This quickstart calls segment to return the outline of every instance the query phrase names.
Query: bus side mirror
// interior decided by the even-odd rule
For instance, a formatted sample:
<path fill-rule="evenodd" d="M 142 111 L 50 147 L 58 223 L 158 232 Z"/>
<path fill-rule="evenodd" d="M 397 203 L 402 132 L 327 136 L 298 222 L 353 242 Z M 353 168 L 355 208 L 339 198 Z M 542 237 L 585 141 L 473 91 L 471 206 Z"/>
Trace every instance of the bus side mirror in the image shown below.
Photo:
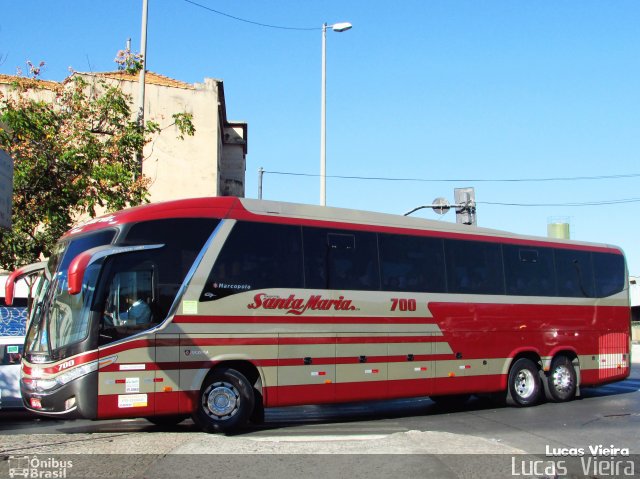
<path fill-rule="evenodd" d="M 81 253 L 74 258 L 69 265 L 68 270 L 68 293 L 71 295 L 75 295 L 81 293 L 85 271 L 93 256 L 95 249 L 91 249 L 82 253 Z"/>
<path fill-rule="evenodd" d="M 16 282 L 23 278 L 40 272 L 44 270 L 46 266 L 46 262 L 39 262 L 24 266 L 12 272 L 6 280 L 5 289 L 5 304 L 10 307 L 13 303 L 15 291 L 15 286 Z"/>
<path fill-rule="evenodd" d="M 70 295 L 78 295 L 82 290 L 83 281 L 86 270 L 91 263 L 101 258 L 117 254 L 129 253 L 154 249 L 162 248 L 164 244 L 156 244 L 154 245 L 138 245 L 134 246 L 120 247 L 109 245 L 100 246 L 90 249 L 79 254 L 73 259 L 69 265 L 67 275 L 67 288 Z"/>
<path fill-rule="evenodd" d="M 12 272 L 9 276 L 6 281 L 5 288 L 5 304 L 8 306 L 12 306 L 13 302 L 14 295 L 15 285 L 20 275 L 20 269 L 19 269 Z"/>

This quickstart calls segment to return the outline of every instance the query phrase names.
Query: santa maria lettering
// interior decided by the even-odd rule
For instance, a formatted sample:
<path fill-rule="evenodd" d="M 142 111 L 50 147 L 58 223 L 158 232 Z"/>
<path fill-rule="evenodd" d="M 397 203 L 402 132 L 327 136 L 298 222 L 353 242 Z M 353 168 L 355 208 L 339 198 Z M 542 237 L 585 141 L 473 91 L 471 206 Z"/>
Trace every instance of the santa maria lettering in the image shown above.
<path fill-rule="evenodd" d="M 297 298 L 293 293 L 286 298 L 278 296 L 270 296 L 264 293 L 254 295 L 254 302 L 248 305 L 248 309 L 283 310 L 288 314 L 301 315 L 309 310 L 314 311 L 326 311 L 330 310 L 341 311 L 356 311 L 357 309 L 350 300 L 345 299 L 344 296 L 340 296 L 336 299 L 323 298 L 322 295 L 313 295 L 307 299 L 303 298 Z"/>

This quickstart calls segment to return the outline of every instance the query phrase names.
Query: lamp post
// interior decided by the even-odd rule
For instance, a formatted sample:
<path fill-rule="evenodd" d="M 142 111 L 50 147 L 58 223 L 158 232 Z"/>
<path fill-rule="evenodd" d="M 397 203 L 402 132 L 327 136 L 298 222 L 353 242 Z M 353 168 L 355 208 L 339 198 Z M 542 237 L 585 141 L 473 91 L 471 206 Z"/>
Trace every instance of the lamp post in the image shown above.
<path fill-rule="evenodd" d="M 320 204 L 326 207 L 326 36 L 327 26 L 336 32 L 343 32 L 352 28 L 351 24 L 347 22 L 342 22 L 331 25 L 323 24 L 322 29 L 322 68 L 321 91 L 321 136 L 320 159 Z"/>

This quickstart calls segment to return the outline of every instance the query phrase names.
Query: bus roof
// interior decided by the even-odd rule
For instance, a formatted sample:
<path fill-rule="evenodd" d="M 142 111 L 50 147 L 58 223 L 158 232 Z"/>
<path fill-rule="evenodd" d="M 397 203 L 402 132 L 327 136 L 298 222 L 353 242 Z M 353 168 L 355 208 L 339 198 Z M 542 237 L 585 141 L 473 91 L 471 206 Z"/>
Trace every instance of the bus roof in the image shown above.
<path fill-rule="evenodd" d="M 613 249 L 621 253 L 621 249 L 616 246 L 550 238 L 520 235 L 504 231 L 407 216 L 331 207 L 232 197 L 208 197 L 168 201 L 148 204 L 122 210 L 92 219 L 73 228 L 64 235 L 65 238 L 111 226 L 150 220 L 174 218 L 204 218 L 233 219 L 253 221 L 265 221 L 277 223 L 295 223 L 309 226 L 374 230 L 379 232 L 412 233 L 419 231 L 429 232 L 429 235 L 463 239 L 488 240 L 492 238 L 500 238 L 511 243 L 525 243 L 540 246 L 563 246 L 590 250 Z"/>

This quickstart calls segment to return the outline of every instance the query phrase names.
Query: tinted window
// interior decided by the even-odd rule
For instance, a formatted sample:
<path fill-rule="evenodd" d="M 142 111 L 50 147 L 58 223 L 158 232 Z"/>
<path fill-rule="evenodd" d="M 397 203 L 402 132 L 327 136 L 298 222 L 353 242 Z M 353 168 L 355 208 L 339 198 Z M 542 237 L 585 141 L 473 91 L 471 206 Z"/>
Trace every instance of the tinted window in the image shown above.
<path fill-rule="evenodd" d="M 162 272 L 162 256 L 170 256 L 170 252 L 163 249 L 117 255 L 108 259 L 105 266 L 104 287 L 97 309 L 101 312 L 99 331 L 100 344 L 106 344 L 150 328 L 163 320 L 166 316 L 180 284 L 176 284 L 178 279 L 170 280 L 167 274 Z"/>
<path fill-rule="evenodd" d="M 205 243 L 212 233 L 219 221 L 213 219 L 191 218 L 177 218 L 179 219 L 159 220 L 139 223 L 132 226 L 121 244 L 126 245 L 149 244 L 164 244 L 165 246 L 153 253 L 153 260 L 157 265 L 159 295 L 158 314 L 162 316 L 168 312 L 173 301 L 186 276 Z"/>
<path fill-rule="evenodd" d="M 372 233 L 308 228 L 304 228 L 304 251 L 306 287 L 314 289 L 374 290 L 379 290 L 380 284 L 377 249 L 377 240 L 376 235 Z"/>
<path fill-rule="evenodd" d="M 593 272 L 591 262 L 591 253 L 584 251 L 574 251 L 557 249 L 555 252 L 555 262 L 558 291 L 558 296 L 565 297 L 594 297 Z"/>
<path fill-rule="evenodd" d="M 448 289 L 450 293 L 485 294 L 504 294 L 504 286 L 502 260 L 500 245 L 492 243 L 451 240 L 445 242 Z"/>
<path fill-rule="evenodd" d="M 118 255 L 108 259 L 104 269 L 103 288 L 98 302 L 102 315 L 100 325 L 101 331 L 100 336 L 102 344 L 137 333 L 163 321 L 167 316 L 179 290 L 194 262 L 218 223 L 218 220 L 190 218 L 159 220 L 134 224 L 126 233 L 121 245 L 162 244 L 161 248 Z"/>
<path fill-rule="evenodd" d="M 555 296 L 556 291 L 553 255 L 553 250 L 546 248 L 538 248 L 509 245 L 503 245 L 503 251 L 507 293 L 511 295 L 536 296 Z"/>
<path fill-rule="evenodd" d="M 304 288 L 303 279 L 301 238 L 301 228 L 296 226 L 267 224 L 246 222 L 238 222 L 234 227 L 223 247 L 210 274 L 200 299 L 202 301 L 216 300 L 232 294 L 250 290 L 270 288 Z"/>
<path fill-rule="evenodd" d="M 59 266 L 60 256 L 59 252 L 54 252 L 49 261 L 49 265 L 50 271 L 62 271 L 66 270 L 73 259 L 79 254 L 89 249 L 99 246 L 110 244 L 115 235 L 116 231 L 109 229 L 76 238 L 67 243 L 58 243 L 58 249 L 67 248 L 63 252 L 63 256 Z"/>
<path fill-rule="evenodd" d="M 379 235 L 382 289 L 388 291 L 437 292 L 444 292 L 446 288 L 443 244 L 442 239 L 381 234 Z"/>
<path fill-rule="evenodd" d="M 623 255 L 603 253 L 592 253 L 595 280 L 596 294 L 597 297 L 604 297 L 612 295 L 623 290 L 625 281 L 625 264 Z"/>

